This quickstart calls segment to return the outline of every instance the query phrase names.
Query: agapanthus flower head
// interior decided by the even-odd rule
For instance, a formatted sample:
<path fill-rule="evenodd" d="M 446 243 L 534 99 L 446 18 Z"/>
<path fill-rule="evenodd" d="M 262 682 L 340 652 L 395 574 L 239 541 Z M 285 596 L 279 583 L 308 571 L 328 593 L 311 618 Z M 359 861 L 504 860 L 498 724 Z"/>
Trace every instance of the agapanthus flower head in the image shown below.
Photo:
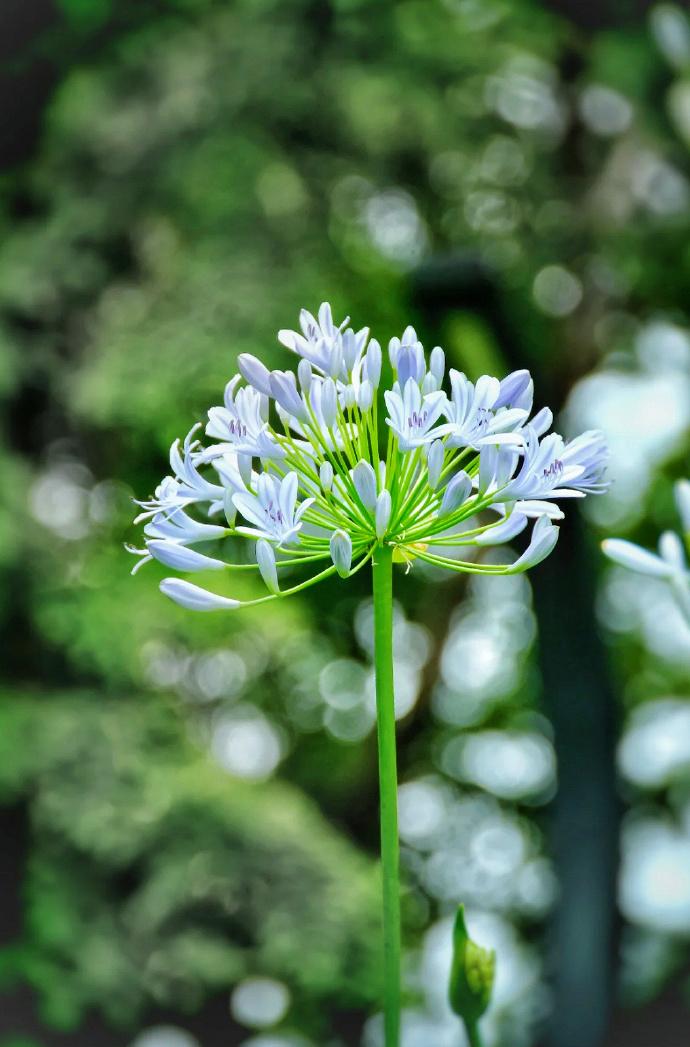
<path fill-rule="evenodd" d="M 615 538 L 607 539 L 602 543 L 602 549 L 610 560 L 634 571 L 664 580 L 669 584 L 681 612 L 690 624 L 690 570 L 688 566 L 688 555 L 690 551 L 690 480 L 680 480 L 675 485 L 674 491 L 676 504 L 682 527 L 682 537 L 671 530 L 661 533 L 658 544 L 658 553 L 653 553 L 627 540 Z"/>
<path fill-rule="evenodd" d="M 227 383 L 223 405 L 210 408 L 203 444 L 197 426 L 170 450 L 171 471 L 149 500 L 140 503 L 145 543 L 135 570 L 153 558 L 183 573 L 255 568 L 267 586 L 267 594 L 248 603 L 264 602 L 297 592 L 332 574 L 347 577 L 364 567 L 381 545 L 392 546 L 395 560 L 409 566 L 416 560 L 466 573 L 505 574 L 521 572 L 545 559 L 558 541 L 559 500 L 604 491 L 607 452 L 601 433 L 589 432 L 568 443 L 549 429 L 553 418 L 547 408 L 532 415 L 533 383 L 527 370 L 517 371 L 502 379 L 482 375 L 475 383 L 454 369 L 444 390 L 445 353 L 436 346 L 428 357 L 412 326 L 388 343 L 392 381 L 379 397 L 383 359 L 381 347 L 365 327 L 355 332 L 345 321 L 336 325 L 329 304 L 323 303 L 316 317 L 303 309 L 299 331 L 279 331 L 279 341 L 298 358 L 296 369 L 271 371 L 255 357 L 244 353 L 238 360 L 240 372 Z M 195 610 L 232 609 L 241 603 L 182 579 L 170 578 L 160 584 L 163 592 L 181 605 Z M 473 560 L 471 550 L 508 542 L 531 526 L 527 549 L 512 562 L 499 564 Z M 238 564 L 227 563 L 223 549 L 227 538 L 251 542 L 251 555 Z M 280 576 L 302 569 L 307 573 L 286 587 Z"/>

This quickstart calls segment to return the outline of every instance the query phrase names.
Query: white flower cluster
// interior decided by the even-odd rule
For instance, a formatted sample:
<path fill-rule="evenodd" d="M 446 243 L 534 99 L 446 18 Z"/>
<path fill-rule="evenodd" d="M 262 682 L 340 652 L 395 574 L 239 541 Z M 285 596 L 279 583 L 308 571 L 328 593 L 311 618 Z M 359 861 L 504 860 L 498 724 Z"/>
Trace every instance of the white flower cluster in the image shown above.
<path fill-rule="evenodd" d="M 604 491 L 607 451 L 601 434 L 590 430 L 568 444 L 550 429 L 553 415 L 545 408 L 532 415 L 533 383 L 527 370 L 516 371 L 502 380 L 482 375 L 475 384 L 455 369 L 449 370 L 449 393 L 444 390 L 445 355 L 439 346 L 427 358 L 412 326 L 388 344 L 393 382 L 379 399 L 384 360 L 381 345 L 364 330 L 334 324 L 330 306 L 324 302 L 315 317 L 304 309 L 300 316 L 301 332 L 280 330 L 279 341 L 300 359 L 296 370 L 270 371 L 253 355 L 239 356 L 239 373 L 226 386 L 223 405 L 210 409 L 202 445 L 197 426 L 170 450 L 171 469 L 134 522 L 144 522 L 145 548 L 129 550 L 141 557 L 134 570 L 153 558 L 182 573 L 252 567 L 259 571 L 270 592 L 252 604 L 296 592 L 337 571 L 343 578 L 360 569 L 382 543 L 393 547 L 394 559 L 409 564 L 416 558 L 458 571 L 493 574 L 522 572 L 550 554 L 559 534 L 553 521 L 563 517 L 554 500 Z M 181 605 L 196 610 L 231 609 L 240 603 L 177 577 L 163 580 L 161 590 Z M 464 547 L 498 545 L 517 536 L 533 522 L 528 548 L 513 564 L 486 564 L 460 558 Z M 228 564 L 217 551 L 228 536 L 255 542 L 251 564 Z M 317 574 L 281 590 L 280 568 L 317 565 Z M 205 543 L 213 543 L 214 556 L 197 550 Z"/>

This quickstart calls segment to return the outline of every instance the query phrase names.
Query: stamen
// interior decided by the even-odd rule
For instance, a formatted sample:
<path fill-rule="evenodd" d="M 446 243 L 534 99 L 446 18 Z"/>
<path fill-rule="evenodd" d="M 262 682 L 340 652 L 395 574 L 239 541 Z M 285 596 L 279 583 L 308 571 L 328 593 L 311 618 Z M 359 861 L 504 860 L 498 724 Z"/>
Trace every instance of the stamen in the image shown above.
<path fill-rule="evenodd" d="M 270 501 L 265 508 L 265 512 L 268 518 L 274 523 L 283 524 L 284 520 L 284 517 L 280 508 L 274 508 L 274 501 Z"/>
<path fill-rule="evenodd" d="M 563 472 L 564 467 L 561 460 L 555 459 L 548 468 L 545 468 L 543 472 L 545 478 L 549 478 L 554 479 L 560 476 Z"/>
<path fill-rule="evenodd" d="M 408 418 L 408 426 L 412 429 L 422 429 L 428 418 L 428 410 L 425 409 L 420 415 L 414 410 Z"/>
<path fill-rule="evenodd" d="M 247 426 L 239 420 L 230 419 L 229 427 L 230 433 L 238 436 L 244 439 L 247 435 Z"/>

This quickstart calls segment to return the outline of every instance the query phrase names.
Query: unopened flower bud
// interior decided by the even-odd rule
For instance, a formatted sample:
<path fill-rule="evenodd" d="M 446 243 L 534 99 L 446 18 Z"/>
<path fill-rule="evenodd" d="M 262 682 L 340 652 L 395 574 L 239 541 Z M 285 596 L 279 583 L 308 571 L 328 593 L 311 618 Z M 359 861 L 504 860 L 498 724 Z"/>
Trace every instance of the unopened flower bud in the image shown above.
<path fill-rule="evenodd" d="M 369 381 L 365 380 L 361 384 L 357 394 L 357 402 L 360 409 L 364 414 L 371 409 L 373 402 L 373 390 Z"/>
<path fill-rule="evenodd" d="M 271 395 L 270 380 L 270 373 L 264 364 L 251 354 L 244 353 L 239 355 L 238 360 L 238 369 L 247 382 L 261 393 L 267 396 Z"/>
<path fill-rule="evenodd" d="M 330 551 L 333 562 L 339 575 L 344 578 L 348 576 L 350 572 L 352 557 L 352 543 L 350 537 L 345 531 L 337 530 L 332 535 L 330 541 Z"/>
<path fill-rule="evenodd" d="M 373 389 L 377 389 L 380 382 L 382 366 L 382 353 L 380 344 L 377 340 L 372 339 L 369 345 L 364 361 L 364 376 L 370 383 Z"/>
<path fill-rule="evenodd" d="M 427 462 L 429 487 L 433 490 L 437 489 L 444 461 L 444 447 L 441 440 L 436 440 L 430 445 Z"/>
<path fill-rule="evenodd" d="M 270 376 L 270 393 L 276 401 L 284 410 L 300 419 L 306 419 L 306 412 L 302 400 L 297 391 L 295 376 L 293 372 L 273 371 Z"/>
<path fill-rule="evenodd" d="M 429 370 L 436 380 L 437 384 L 437 388 L 440 387 L 443 381 L 445 370 L 445 355 L 443 349 L 439 346 L 435 346 L 430 355 L 430 365 Z"/>
<path fill-rule="evenodd" d="M 312 380 L 312 368 L 310 362 L 303 358 L 299 362 L 297 370 L 300 386 L 303 392 L 306 392 L 310 389 Z"/>
<path fill-rule="evenodd" d="M 365 508 L 371 511 L 375 509 L 377 496 L 376 483 L 376 476 L 371 464 L 361 459 L 355 467 L 352 473 L 352 478 L 358 494 Z"/>
<path fill-rule="evenodd" d="M 439 511 L 439 515 L 443 516 L 451 513 L 461 506 L 469 496 L 472 490 L 472 482 L 466 471 L 459 471 L 450 481 L 445 489 Z"/>
<path fill-rule="evenodd" d="M 256 557 L 261 575 L 267 587 L 272 593 L 277 594 L 280 592 L 278 581 L 275 553 L 270 543 L 266 539 L 261 539 L 257 542 L 256 551 Z"/>
<path fill-rule="evenodd" d="M 375 524 L 376 534 L 379 539 L 383 538 L 390 521 L 392 505 L 391 496 L 389 490 L 383 490 L 378 496 L 376 501 L 375 520 Z"/>
<path fill-rule="evenodd" d="M 457 913 L 453 934 L 453 955 L 449 991 L 450 1004 L 455 1013 L 470 1025 L 474 1026 L 487 1009 L 491 998 L 495 973 L 495 952 L 481 947 L 469 938 L 465 922 L 464 907 L 460 906 Z"/>
<path fill-rule="evenodd" d="M 329 461 L 324 461 L 319 468 L 319 473 L 321 485 L 324 491 L 330 491 L 333 485 L 334 473 L 332 465 Z"/>
<path fill-rule="evenodd" d="M 327 379 L 322 383 L 321 394 L 321 411 L 324 422 L 328 428 L 333 428 L 336 422 L 337 412 L 337 401 L 335 384 L 332 379 Z"/>
<path fill-rule="evenodd" d="M 343 353 L 340 344 L 337 343 L 333 345 L 331 356 L 329 369 L 331 377 L 335 378 L 339 377 L 343 368 Z"/>

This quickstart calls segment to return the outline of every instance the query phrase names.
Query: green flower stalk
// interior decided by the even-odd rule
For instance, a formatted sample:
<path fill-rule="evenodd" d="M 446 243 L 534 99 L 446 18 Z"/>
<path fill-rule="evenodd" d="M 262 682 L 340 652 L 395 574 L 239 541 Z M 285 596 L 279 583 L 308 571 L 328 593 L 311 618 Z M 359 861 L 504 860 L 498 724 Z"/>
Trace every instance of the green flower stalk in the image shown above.
<path fill-rule="evenodd" d="M 129 548 L 139 559 L 132 573 L 154 558 L 180 574 L 256 570 L 266 585 L 267 594 L 243 602 L 176 576 L 164 579 L 159 588 L 178 604 L 195 611 L 232 610 L 282 599 L 337 574 L 344 580 L 372 563 L 375 616 L 375 658 L 380 782 L 386 1047 L 398 1047 L 400 1032 L 400 938 L 396 753 L 392 640 L 392 564 L 410 566 L 417 560 L 462 573 L 497 575 L 521 573 L 544 559 L 556 545 L 561 512 L 554 501 L 604 490 L 605 444 L 599 432 L 587 432 L 569 443 L 549 430 L 553 416 L 547 408 L 532 415 L 533 384 L 528 371 L 516 371 L 502 380 L 482 375 L 475 384 L 455 369 L 449 372 L 450 392 L 444 391 L 445 355 L 439 346 L 428 357 L 411 326 L 387 346 L 393 380 L 381 396 L 382 348 L 365 327 L 358 331 L 334 322 L 329 304 L 323 303 L 316 318 L 303 309 L 300 332 L 281 330 L 279 340 L 298 360 L 297 370 L 269 371 L 259 359 L 243 353 L 237 361 L 241 372 L 227 383 L 223 405 L 209 409 L 203 444 L 197 426 L 169 452 L 171 469 L 134 521 L 144 524 L 144 548 Z M 531 526 L 527 549 L 512 562 L 499 564 L 475 558 L 482 549 L 510 541 Z M 226 538 L 245 540 L 251 547 L 250 562 L 234 563 L 225 560 L 224 547 Z"/>

